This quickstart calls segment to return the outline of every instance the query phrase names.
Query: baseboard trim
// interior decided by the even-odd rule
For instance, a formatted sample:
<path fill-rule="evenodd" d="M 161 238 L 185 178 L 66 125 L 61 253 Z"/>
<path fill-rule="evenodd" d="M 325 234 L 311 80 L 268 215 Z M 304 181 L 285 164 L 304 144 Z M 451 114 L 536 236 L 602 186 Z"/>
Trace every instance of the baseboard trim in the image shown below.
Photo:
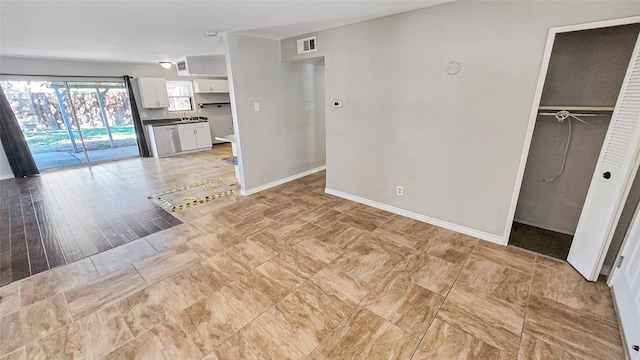
<path fill-rule="evenodd" d="M 325 165 L 315 168 L 296 174 L 290 176 L 285 178 L 252 188 L 247 190 L 241 189 L 240 194 L 244 196 L 248 196 L 268 189 L 303 177 L 322 171 L 326 169 L 326 165 Z"/>
<path fill-rule="evenodd" d="M 444 228 L 484 240 L 501 245 L 506 245 L 508 241 L 504 237 L 469 228 L 445 221 L 437 219 L 378 202 L 329 188 L 325 188 L 325 193 L 339 197 L 373 207 L 416 220 Z"/>

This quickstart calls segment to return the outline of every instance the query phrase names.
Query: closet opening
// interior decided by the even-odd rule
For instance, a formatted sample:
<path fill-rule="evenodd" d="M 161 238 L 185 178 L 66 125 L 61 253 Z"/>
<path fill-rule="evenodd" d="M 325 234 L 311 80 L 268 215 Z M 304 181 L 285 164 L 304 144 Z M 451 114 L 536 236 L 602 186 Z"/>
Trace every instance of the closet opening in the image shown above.
<path fill-rule="evenodd" d="M 601 152 L 640 31 L 640 23 L 557 33 L 554 40 L 527 159 L 509 240 L 509 244 L 563 260 L 567 259 Z M 615 260 L 614 256 L 607 256 L 603 269 L 609 269 Z M 617 252 L 620 245 L 613 242 L 608 253 Z M 606 171 L 602 176 L 607 179 Z"/>

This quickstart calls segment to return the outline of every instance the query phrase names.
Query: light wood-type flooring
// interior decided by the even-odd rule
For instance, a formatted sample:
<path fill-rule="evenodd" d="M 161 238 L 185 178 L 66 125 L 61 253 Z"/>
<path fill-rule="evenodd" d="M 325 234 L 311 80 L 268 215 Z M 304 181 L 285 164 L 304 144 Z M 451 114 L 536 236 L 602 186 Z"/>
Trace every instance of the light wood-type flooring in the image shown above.
<path fill-rule="evenodd" d="M 610 292 L 604 283 L 588 283 L 569 264 L 511 247 L 504 247 L 325 194 L 325 174 L 321 172 L 248 197 L 230 196 L 174 213 L 183 223 L 92 256 L 0 287 L 0 359 L 293 359 L 624 359 L 624 353 Z M 144 196 L 176 185 L 206 180 L 207 175 L 232 175 L 233 167 L 217 162 L 226 149 L 165 159 L 129 159 L 108 166 Z"/>
<path fill-rule="evenodd" d="M 140 160 L 126 163 L 108 163 L 89 167 L 83 166 L 61 171 L 47 171 L 37 177 L 0 180 L 0 286 L 76 261 L 182 223 L 148 199 L 128 182 L 138 180 L 125 178 L 131 170 L 123 168 L 128 165 L 139 166 Z M 158 186 L 165 186 L 166 178 L 154 178 L 150 171 L 144 178 L 152 178 Z"/>

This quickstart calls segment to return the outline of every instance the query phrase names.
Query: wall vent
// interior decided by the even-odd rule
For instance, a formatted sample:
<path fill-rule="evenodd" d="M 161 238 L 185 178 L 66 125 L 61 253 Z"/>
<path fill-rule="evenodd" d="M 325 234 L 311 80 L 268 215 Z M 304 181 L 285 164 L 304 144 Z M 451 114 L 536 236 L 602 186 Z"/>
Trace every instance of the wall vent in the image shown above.
<path fill-rule="evenodd" d="M 317 50 L 316 45 L 316 36 L 312 36 L 314 37 L 310 37 L 299 39 L 297 41 L 297 53 L 300 54 L 311 52 L 313 52 Z"/>

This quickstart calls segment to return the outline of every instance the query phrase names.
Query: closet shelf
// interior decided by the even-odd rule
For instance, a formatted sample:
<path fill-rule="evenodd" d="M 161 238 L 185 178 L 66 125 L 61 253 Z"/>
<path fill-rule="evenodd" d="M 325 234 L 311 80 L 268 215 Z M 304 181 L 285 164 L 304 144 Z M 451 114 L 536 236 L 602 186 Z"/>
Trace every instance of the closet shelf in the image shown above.
<path fill-rule="evenodd" d="M 612 116 L 611 112 L 601 111 L 599 112 L 586 112 L 582 113 L 570 112 L 571 115 L 575 117 L 595 117 Z M 549 112 L 539 111 L 538 114 L 540 116 L 546 116 L 555 117 L 557 116 L 557 112 Z"/>
<path fill-rule="evenodd" d="M 570 111 L 592 111 L 613 112 L 615 107 L 601 107 L 579 106 L 570 106 L 548 105 L 542 105 L 537 108 L 541 111 L 559 111 L 563 110 Z"/>

